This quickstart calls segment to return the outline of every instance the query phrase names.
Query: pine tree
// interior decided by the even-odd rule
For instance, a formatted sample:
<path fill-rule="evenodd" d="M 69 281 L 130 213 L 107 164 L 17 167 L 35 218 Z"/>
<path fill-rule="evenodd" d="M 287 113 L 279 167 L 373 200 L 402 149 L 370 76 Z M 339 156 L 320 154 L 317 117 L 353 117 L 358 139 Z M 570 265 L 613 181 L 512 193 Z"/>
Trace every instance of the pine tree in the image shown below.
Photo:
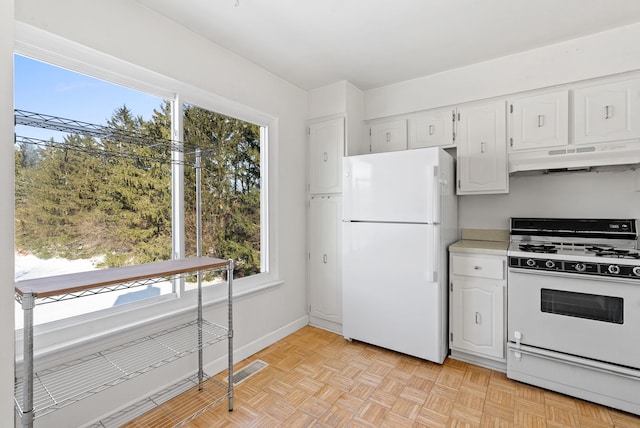
<path fill-rule="evenodd" d="M 51 257 L 80 258 L 104 255 L 106 267 L 168 259 L 171 255 L 171 154 L 176 145 L 171 143 L 171 104 L 165 101 L 147 122 L 124 105 L 116 109 L 106 125 L 111 131 L 102 139 L 74 134 L 65 136 L 62 142 L 52 141 L 40 148 L 27 144 L 15 145 L 16 182 L 16 245 L 18 249 L 45 258 Z M 260 272 L 260 130 L 258 126 L 192 106 L 184 106 L 185 122 L 185 226 L 187 255 L 195 255 L 196 238 L 194 153 L 197 147 L 202 153 L 202 242 L 205 255 L 235 259 L 237 277 Z"/>
<path fill-rule="evenodd" d="M 102 209 L 109 214 L 106 220 L 111 231 L 111 248 L 107 256 L 107 263 L 111 266 L 135 263 L 141 263 L 171 258 L 171 214 L 170 167 L 170 146 L 154 139 L 153 135 L 162 134 L 161 128 L 145 122 L 141 117 L 134 117 L 125 105 L 115 111 L 106 125 L 120 133 L 115 133 L 113 138 L 103 139 L 104 149 L 108 154 L 108 185 L 105 189 L 107 205 Z M 131 134 L 145 136 L 148 143 L 126 141 L 122 136 Z"/>
<path fill-rule="evenodd" d="M 205 254 L 222 258 L 233 258 L 236 263 L 236 276 L 245 276 L 260 272 L 260 152 L 259 127 L 245 122 L 193 106 L 186 106 L 185 111 L 184 131 L 186 147 L 199 147 L 202 151 L 202 247 Z M 187 207 L 192 207 L 187 225 L 187 237 L 195 236 L 195 171 L 185 169 Z M 188 242 L 188 253 L 195 254 L 195 240 L 191 238 Z"/>
<path fill-rule="evenodd" d="M 20 201 L 16 206 L 16 217 L 18 225 L 16 232 L 16 243 L 19 248 L 32 252 L 41 257 L 50 257 L 55 256 L 73 258 L 85 256 L 86 252 L 84 231 L 80 226 L 83 220 L 96 206 L 92 196 L 95 189 L 95 173 L 100 160 L 88 154 L 99 151 L 94 139 L 88 136 L 70 135 L 65 137 L 63 144 L 52 144 L 37 152 L 37 160 L 33 160 L 18 171 L 21 176 L 18 182 L 17 193 L 21 195 Z M 24 159 L 24 156 L 16 156 L 16 159 Z"/>

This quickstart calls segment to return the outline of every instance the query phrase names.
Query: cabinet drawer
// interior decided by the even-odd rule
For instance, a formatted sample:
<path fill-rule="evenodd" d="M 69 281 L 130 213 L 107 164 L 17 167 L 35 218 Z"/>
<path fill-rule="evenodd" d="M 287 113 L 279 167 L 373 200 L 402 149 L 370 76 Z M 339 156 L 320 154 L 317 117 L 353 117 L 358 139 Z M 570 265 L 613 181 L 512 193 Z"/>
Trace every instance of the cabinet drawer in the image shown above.
<path fill-rule="evenodd" d="M 459 275 L 495 279 L 504 280 L 504 262 L 502 258 L 485 257 L 475 256 L 468 256 L 452 255 L 452 271 L 454 275 Z"/>

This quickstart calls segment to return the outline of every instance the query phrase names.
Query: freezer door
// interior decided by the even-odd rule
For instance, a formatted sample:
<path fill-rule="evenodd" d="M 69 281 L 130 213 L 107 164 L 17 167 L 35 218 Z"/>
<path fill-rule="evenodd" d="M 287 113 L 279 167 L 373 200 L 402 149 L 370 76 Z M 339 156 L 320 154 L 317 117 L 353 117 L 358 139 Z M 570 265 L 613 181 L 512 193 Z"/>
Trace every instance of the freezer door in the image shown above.
<path fill-rule="evenodd" d="M 447 350 L 445 324 L 446 296 L 441 272 L 437 271 L 441 257 L 438 250 L 439 227 L 430 225 L 346 222 L 343 227 L 343 336 L 440 363 L 444 360 Z"/>
<path fill-rule="evenodd" d="M 432 224 L 440 222 L 440 184 L 438 164 L 441 149 L 434 148 L 353 156 L 344 158 L 343 173 L 343 220 L 370 221 L 420 223 L 428 223 Z"/>

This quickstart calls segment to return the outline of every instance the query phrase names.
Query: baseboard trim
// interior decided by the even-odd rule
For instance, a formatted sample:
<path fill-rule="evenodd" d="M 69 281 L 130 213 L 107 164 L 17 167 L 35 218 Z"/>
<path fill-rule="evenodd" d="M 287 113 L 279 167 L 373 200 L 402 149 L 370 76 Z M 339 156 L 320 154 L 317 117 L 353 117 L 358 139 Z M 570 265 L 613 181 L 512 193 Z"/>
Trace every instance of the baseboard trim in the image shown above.
<path fill-rule="evenodd" d="M 342 324 L 337 323 L 310 316 L 309 319 L 309 325 L 323 329 L 337 334 L 342 336 Z"/>
<path fill-rule="evenodd" d="M 239 348 L 234 349 L 234 362 L 239 362 L 264 349 L 309 324 L 309 317 L 306 315 L 245 345 Z M 227 369 L 228 361 L 226 356 L 223 356 L 211 362 L 205 366 L 205 372 L 213 374 L 219 373 Z"/>
<path fill-rule="evenodd" d="M 506 373 L 506 360 L 502 361 L 499 361 L 481 357 L 455 350 L 451 350 L 450 358 L 451 358 L 468 363 L 482 367 Z"/>

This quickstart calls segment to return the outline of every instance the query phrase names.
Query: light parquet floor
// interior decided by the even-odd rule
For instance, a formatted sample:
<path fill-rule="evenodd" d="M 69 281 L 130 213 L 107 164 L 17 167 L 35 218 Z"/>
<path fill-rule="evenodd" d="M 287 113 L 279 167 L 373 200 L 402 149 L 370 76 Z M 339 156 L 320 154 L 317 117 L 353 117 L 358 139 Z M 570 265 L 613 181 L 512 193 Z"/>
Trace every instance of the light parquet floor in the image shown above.
<path fill-rule="evenodd" d="M 502 373 L 451 359 L 440 365 L 358 342 L 348 342 L 340 336 L 311 326 L 307 326 L 237 365 L 236 371 L 257 358 L 270 365 L 250 377 L 235 388 L 234 411 L 228 413 L 226 401 L 196 418 L 186 427 L 195 428 L 236 427 L 461 427 L 537 427 L 640 428 L 640 417 L 510 380 Z M 184 394 L 166 404 L 174 409 L 193 404 L 194 397 Z M 157 426 L 144 416 L 127 426 L 136 427 Z"/>

